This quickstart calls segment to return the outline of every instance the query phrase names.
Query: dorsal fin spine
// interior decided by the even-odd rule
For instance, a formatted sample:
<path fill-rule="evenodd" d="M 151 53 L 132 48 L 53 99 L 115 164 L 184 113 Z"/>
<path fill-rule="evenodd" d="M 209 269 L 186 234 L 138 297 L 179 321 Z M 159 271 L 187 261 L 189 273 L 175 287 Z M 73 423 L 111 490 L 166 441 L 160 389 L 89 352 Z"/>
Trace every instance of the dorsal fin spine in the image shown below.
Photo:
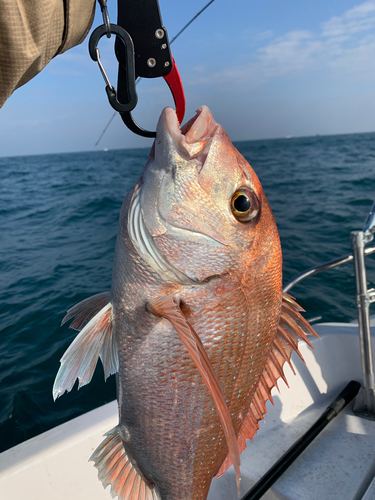
<path fill-rule="evenodd" d="M 280 392 L 277 379 L 274 374 L 273 371 L 270 366 L 270 365 L 269 361 L 266 365 L 265 370 L 272 382 L 272 385 Z"/>
<path fill-rule="evenodd" d="M 298 313 L 298 311 L 289 304 L 284 302 L 283 307 L 284 311 L 283 312 L 284 314 L 287 313 L 294 319 L 297 321 L 301 322 L 305 327 L 306 328 L 308 333 L 318 338 L 320 337 L 318 335 L 312 327 L 302 315 Z"/>
<path fill-rule="evenodd" d="M 277 335 L 275 336 L 274 343 L 275 347 L 276 347 L 281 355 L 291 368 L 294 374 L 295 374 L 295 372 L 290 360 L 290 358 L 287 353 L 284 346 L 283 345 Z M 298 348 L 293 348 L 293 349 L 299 356 L 303 362 L 305 362 L 303 357 Z"/>
<path fill-rule="evenodd" d="M 289 385 L 285 376 L 283 370 L 282 366 L 281 366 L 276 357 L 276 356 L 272 350 L 270 352 L 270 359 L 274 365 L 278 372 L 280 376 L 287 386 L 288 388 L 289 386 Z"/>
<path fill-rule="evenodd" d="M 294 309 L 295 309 L 300 312 L 305 312 L 305 310 L 296 302 L 294 297 L 289 294 L 285 292 L 283 292 L 282 298 L 283 306 L 286 302 L 287 303 L 294 307 Z"/>
<path fill-rule="evenodd" d="M 247 431 L 248 432 L 250 433 L 252 429 L 248 427 L 248 420 L 250 419 L 245 419 L 244 424 L 243 424 L 245 428 Z M 253 420 L 252 418 L 251 420 Z"/>
<path fill-rule="evenodd" d="M 256 393 L 255 395 L 258 402 L 258 404 L 261 408 L 263 414 L 264 413 L 266 413 L 266 406 L 265 401 L 261 398 L 257 392 Z M 262 418 L 264 421 L 264 415 L 262 414 Z"/>
<path fill-rule="evenodd" d="M 276 336 L 275 341 L 275 346 L 284 358 L 284 362 L 287 362 L 292 371 L 295 376 L 296 374 L 296 373 L 291 361 L 290 356 L 289 358 L 285 352 L 284 348 L 280 342 L 280 341 Z M 299 356 L 303 362 L 305 362 L 303 358 L 298 349 L 299 348 L 294 348 L 294 350 Z M 279 350 L 282 349 L 282 352 Z M 281 344 L 281 348 L 280 346 Z"/>
<path fill-rule="evenodd" d="M 262 378 L 261 380 L 261 388 L 263 392 L 263 396 L 265 400 L 268 399 L 269 399 L 272 404 L 274 405 L 273 396 L 272 398 L 271 390 L 264 380 Z"/>
<path fill-rule="evenodd" d="M 239 449 L 246 447 L 246 443 L 245 440 L 242 435 L 239 435 L 238 438 Z"/>
<path fill-rule="evenodd" d="M 274 339 L 274 341 L 273 345 L 277 350 L 283 359 L 283 364 L 288 358 L 287 354 L 285 351 L 284 347 L 281 342 L 277 334 Z"/>
<path fill-rule="evenodd" d="M 259 382 L 259 393 L 260 391 L 259 401 L 263 410 L 263 407 L 265 410 L 265 406 L 264 401 L 266 401 L 268 398 L 268 393 L 265 389 L 264 384 L 262 378 L 261 378 Z"/>
<path fill-rule="evenodd" d="M 260 394 L 261 395 L 260 400 L 263 400 L 266 396 L 266 398 L 268 397 L 267 392 L 266 392 L 264 387 L 262 378 L 261 378 L 258 385 L 258 389 Z"/>
<path fill-rule="evenodd" d="M 274 386 L 278 389 L 278 379 L 282 378 L 286 385 L 289 386 L 284 373 L 283 366 L 287 362 L 295 374 L 295 371 L 290 359 L 292 351 L 296 351 L 304 362 L 303 358 L 298 348 L 298 339 L 301 338 L 312 348 L 311 344 L 307 339 L 306 334 L 311 334 L 318 337 L 314 330 L 300 314 L 303 309 L 295 302 L 293 298 L 287 294 L 283 294 L 282 299 L 282 305 L 279 322 L 269 353 L 269 356 L 262 373 L 260 377 L 247 414 L 244 419 L 243 423 L 238 436 L 241 451 L 246 447 L 246 439 L 252 439 L 259 428 L 258 420 L 264 419 L 266 411 L 266 400 L 272 401 L 272 396 L 271 391 Z M 229 455 L 224 461 L 217 475 L 219 478 L 231 464 Z M 245 446 L 243 443 L 245 439 Z"/>
<path fill-rule="evenodd" d="M 296 349 L 298 348 L 298 344 L 297 343 L 286 329 L 279 323 L 278 327 L 278 331 L 285 340 L 286 341 L 289 343 Z M 285 319 L 282 314 L 281 316 L 284 321 L 285 321 Z"/>
<path fill-rule="evenodd" d="M 290 315 L 286 312 L 282 312 L 281 317 L 281 319 L 289 325 L 293 329 L 298 331 L 298 335 L 313 349 L 312 345 L 308 339 L 305 332 L 302 329 Z"/>
<path fill-rule="evenodd" d="M 257 420 L 264 419 L 261 406 L 259 404 L 259 398 L 257 394 L 255 392 L 252 403 L 254 406 L 257 413 L 256 416 Z"/>
<path fill-rule="evenodd" d="M 258 425 L 258 421 L 256 417 L 256 416 L 253 411 L 250 411 L 249 414 L 249 418 L 253 424 L 254 425 Z"/>

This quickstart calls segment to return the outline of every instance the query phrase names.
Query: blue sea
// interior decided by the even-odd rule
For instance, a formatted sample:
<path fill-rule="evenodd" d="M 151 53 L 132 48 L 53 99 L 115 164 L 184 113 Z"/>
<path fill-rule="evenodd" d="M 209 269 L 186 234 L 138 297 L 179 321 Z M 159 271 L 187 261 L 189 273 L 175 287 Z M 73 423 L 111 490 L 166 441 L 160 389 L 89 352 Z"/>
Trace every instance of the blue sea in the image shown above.
<path fill-rule="evenodd" d="M 109 289 L 119 213 L 122 201 L 139 176 L 148 156 L 147 149 L 0 158 L 0 452 L 115 398 L 115 379 L 111 376 L 105 384 L 100 363 L 90 384 L 79 391 L 75 388 L 54 403 L 52 399 L 52 386 L 62 355 L 77 333 L 60 324 L 67 309 L 86 297 Z M 257 172 L 274 213 L 279 228 L 283 250 L 285 282 L 301 271 L 350 252 L 350 231 L 361 229 L 375 197 L 375 133 L 241 142 L 235 144 Z M 352 263 L 312 277 L 294 288 L 292 293 L 306 310 L 306 317 L 322 316 L 322 321 L 348 321 L 356 317 Z M 375 282 L 375 257 L 367 257 L 368 281 Z"/>

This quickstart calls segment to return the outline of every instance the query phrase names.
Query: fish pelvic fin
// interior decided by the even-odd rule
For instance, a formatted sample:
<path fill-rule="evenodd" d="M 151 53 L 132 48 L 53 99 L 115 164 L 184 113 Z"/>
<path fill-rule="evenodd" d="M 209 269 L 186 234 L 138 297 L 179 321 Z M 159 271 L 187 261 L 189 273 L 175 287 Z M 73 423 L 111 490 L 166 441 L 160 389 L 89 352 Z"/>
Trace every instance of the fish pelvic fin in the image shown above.
<path fill-rule="evenodd" d="M 176 330 L 198 369 L 212 397 L 220 418 L 229 450 L 229 455 L 233 464 L 235 469 L 238 494 L 240 496 L 240 460 L 237 439 L 229 411 L 225 401 L 225 397 L 218 378 L 212 366 L 199 336 L 188 322 L 185 317 L 181 309 L 181 303 L 177 297 L 171 295 L 152 300 L 148 305 L 148 310 L 157 316 L 163 317 L 169 321 Z"/>
<path fill-rule="evenodd" d="M 105 378 L 118 371 L 118 354 L 112 327 L 112 306 L 109 292 L 105 292 L 86 299 L 70 309 L 64 318 L 62 324 L 74 317 L 75 318 L 70 327 L 81 331 L 71 344 L 60 360 L 61 364 L 54 383 L 53 392 L 54 400 L 72 389 L 77 378 L 79 382 L 79 388 L 90 382 L 100 356 L 103 366 Z"/>
<path fill-rule="evenodd" d="M 271 347 L 269 356 L 262 374 L 260 378 L 248 412 L 244 420 L 238 436 L 238 445 L 240 454 L 246 447 L 246 439 L 252 440 L 259 428 L 258 422 L 263 419 L 267 412 L 266 407 L 266 403 L 269 399 L 273 405 L 271 391 L 275 386 L 278 390 L 278 379 L 281 378 L 289 388 L 284 372 L 284 366 L 287 362 L 295 374 L 294 368 L 291 363 L 291 355 L 294 350 L 304 362 L 303 358 L 298 348 L 298 343 L 299 339 L 304 340 L 312 349 L 313 347 L 307 337 L 307 335 L 312 335 L 319 338 L 319 337 L 312 327 L 299 312 L 304 310 L 294 301 L 294 298 L 289 295 L 283 292 L 282 299 L 282 305 L 280 319 L 274 340 Z M 232 465 L 232 461 L 229 453 L 216 476 L 219 477 Z"/>
<path fill-rule="evenodd" d="M 126 451 L 118 428 L 117 426 L 105 435 L 106 437 L 94 452 L 88 461 L 93 461 L 98 471 L 98 477 L 105 489 L 110 484 L 112 498 L 118 497 L 119 500 L 160 500 L 161 498 L 156 488 L 150 484 L 146 480 L 137 468 L 134 461 Z"/>

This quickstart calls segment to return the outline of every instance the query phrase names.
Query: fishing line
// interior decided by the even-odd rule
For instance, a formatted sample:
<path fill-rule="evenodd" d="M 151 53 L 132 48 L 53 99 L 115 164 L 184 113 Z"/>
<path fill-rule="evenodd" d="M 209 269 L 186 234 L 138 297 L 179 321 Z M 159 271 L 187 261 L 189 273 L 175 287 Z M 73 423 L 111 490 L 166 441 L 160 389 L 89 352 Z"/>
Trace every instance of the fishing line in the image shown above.
<path fill-rule="evenodd" d="M 177 33 L 178 34 L 174 36 L 170 42 L 171 45 L 180 35 L 201 13 L 208 8 L 210 4 L 212 4 L 214 0 L 210 0 L 192 19 Z"/>
<path fill-rule="evenodd" d="M 184 32 L 186 28 L 204 12 L 214 1 L 215 0 L 211 0 L 197 13 L 196 13 L 190 21 L 171 39 L 170 44 L 171 44 Z M 115 111 L 107 124 L 99 138 L 95 144 L 96 147 L 104 135 L 106 131 L 116 115 L 117 115 L 117 111 Z M 138 77 L 136 81 L 136 85 L 141 81 L 142 77 Z"/>
<path fill-rule="evenodd" d="M 115 111 L 107 124 L 99 138 L 95 144 L 96 147 L 104 135 L 109 126 L 113 120 L 117 113 L 117 110 L 116 113 Z"/>

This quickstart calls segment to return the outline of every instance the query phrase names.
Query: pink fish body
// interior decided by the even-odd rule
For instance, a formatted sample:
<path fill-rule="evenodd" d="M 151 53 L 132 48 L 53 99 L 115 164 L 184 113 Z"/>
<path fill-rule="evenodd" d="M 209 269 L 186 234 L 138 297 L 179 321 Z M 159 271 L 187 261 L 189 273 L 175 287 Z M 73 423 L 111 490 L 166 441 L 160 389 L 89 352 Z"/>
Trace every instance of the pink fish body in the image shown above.
<path fill-rule="evenodd" d="M 297 346 L 299 339 L 315 333 L 299 313 L 300 309 L 292 298 L 282 293 L 282 257 L 277 227 L 259 181 L 249 164 L 233 146 L 223 128 L 216 123 L 207 107 L 203 106 L 181 131 L 174 111 L 166 107 L 160 118 L 155 142 L 144 170 L 132 193 L 127 196 L 121 210 L 111 290 L 87 299 L 69 310 L 63 321 L 76 317 L 70 326 L 81 331 L 64 355 L 54 388 L 54 398 L 72 389 L 77 377 L 81 386 L 90 381 L 100 355 L 106 376 L 116 372 L 119 410 L 119 425 L 109 433 L 92 456 L 104 486 L 111 485 L 111 494 L 122 500 L 205 500 L 213 477 L 221 474 L 234 462 L 239 489 L 240 471 L 239 455 L 246 446 L 246 439 L 252 439 L 266 410 L 265 405 L 279 377 L 284 377 L 283 366 Z"/>

